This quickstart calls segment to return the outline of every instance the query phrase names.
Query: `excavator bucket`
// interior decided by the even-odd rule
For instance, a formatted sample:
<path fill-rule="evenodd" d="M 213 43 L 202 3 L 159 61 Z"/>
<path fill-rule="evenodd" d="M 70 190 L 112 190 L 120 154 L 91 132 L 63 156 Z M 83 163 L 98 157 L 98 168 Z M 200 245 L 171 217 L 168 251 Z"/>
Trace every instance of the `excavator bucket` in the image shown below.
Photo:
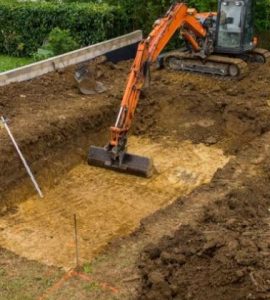
<path fill-rule="evenodd" d="M 74 77 L 77 83 L 78 88 L 82 94 L 87 95 L 94 95 L 98 93 L 102 93 L 106 91 L 107 90 L 105 86 L 100 82 L 96 80 L 97 75 L 96 72 L 96 66 L 95 62 L 88 64 L 84 64 L 77 67 Z"/>
<path fill-rule="evenodd" d="M 124 154 L 123 160 L 120 165 L 119 160 L 111 160 L 110 152 L 103 148 L 92 146 L 90 148 L 88 159 L 88 164 L 91 165 L 104 168 L 109 169 L 120 172 L 139 176 L 148 178 L 152 176 L 153 172 L 153 164 L 152 160 L 146 157 L 139 156 L 127 153 Z"/>

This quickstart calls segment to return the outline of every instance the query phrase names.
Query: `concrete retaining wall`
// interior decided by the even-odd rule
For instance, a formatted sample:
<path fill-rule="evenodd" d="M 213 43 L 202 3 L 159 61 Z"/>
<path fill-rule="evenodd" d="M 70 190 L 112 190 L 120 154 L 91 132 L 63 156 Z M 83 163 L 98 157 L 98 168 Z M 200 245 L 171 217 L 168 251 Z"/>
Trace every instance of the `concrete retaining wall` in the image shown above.
<path fill-rule="evenodd" d="M 4 86 L 13 82 L 19 82 L 29 80 L 53 71 L 90 60 L 101 55 L 105 55 L 108 53 L 113 52 L 125 47 L 133 45 L 139 42 L 142 38 L 142 31 L 139 30 L 126 35 L 121 36 L 110 40 L 93 45 L 77 50 L 58 56 L 39 62 L 35 63 L 6 72 L 0 73 L 0 86 Z"/>

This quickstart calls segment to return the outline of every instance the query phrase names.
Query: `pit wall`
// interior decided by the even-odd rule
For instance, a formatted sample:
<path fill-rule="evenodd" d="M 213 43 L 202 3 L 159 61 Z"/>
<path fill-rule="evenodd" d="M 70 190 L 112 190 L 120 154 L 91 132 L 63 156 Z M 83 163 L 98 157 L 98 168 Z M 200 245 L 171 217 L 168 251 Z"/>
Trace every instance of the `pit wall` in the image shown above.
<path fill-rule="evenodd" d="M 4 86 L 16 82 L 20 82 L 32 79 L 38 77 L 47 73 L 63 69 L 69 66 L 85 62 L 95 58 L 99 56 L 104 55 L 108 57 L 108 59 L 114 62 L 134 58 L 138 44 L 142 39 L 142 31 L 139 30 L 110 40 L 109 40 L 61 55 L 45 60 L 12 70 L 6 72 L 0 73 L 0 86 Z"/>

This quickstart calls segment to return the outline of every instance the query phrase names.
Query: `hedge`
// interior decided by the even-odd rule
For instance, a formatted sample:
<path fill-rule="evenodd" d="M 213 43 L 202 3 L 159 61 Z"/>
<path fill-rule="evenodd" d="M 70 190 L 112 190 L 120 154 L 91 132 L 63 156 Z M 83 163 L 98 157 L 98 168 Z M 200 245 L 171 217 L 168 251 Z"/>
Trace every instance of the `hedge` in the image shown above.
<path fill-rule="evenodd" d="M 16 56 L 31 56 L 41 46 L 48 35 L 53 28 L 58 27 L 62 29 L 69 29 L 71 33 L 80 46 L 84 46 L 96 43 L 125 33 L 131 30 L 127 16 L 124 10 L 118 6 L 111 6 L 106 4 L 84 3 L 77 3 L 62 5 L 43 2 L 44 3 L 35 3 L 31 2 L 23 3 L 7 3 L 3 0 L 0 3 L 0 53 L 3 53 Z"/>
<path fill-rule="evenodd" d="M 43 43 L 52 29 L 56 27 L 63 29 L 69 29 L 72 35 L 80 46 L 85 46 L 117 36 L 128 32 L 134 29 L 142 29 L 146 35 L 148 34 L 155 19 L 164 14 L 174 0 L 163 0 L 159 1 L 153 0 L 103 0 L 102 4 L 96 3 L 100 0 L 77 0 L 78 1 L 88 1 L 88 3 L 73 3 L 57 4 L 57 1 L 53 2 L 23 2 L 19 3 L 14 0 L 0 0 L 0 53 L 3 53 L 15 56 L 31 56 Z M 270 0 L 256 1 L 256 26 L 257 32 L 269 31 L 270 25 Z M 186 0 L 189 6 L 195 6 L 201 11 L 212 10 L 216 9 L 217 0 Z M 70 2 L 76 0 L 65 0 Z"/>

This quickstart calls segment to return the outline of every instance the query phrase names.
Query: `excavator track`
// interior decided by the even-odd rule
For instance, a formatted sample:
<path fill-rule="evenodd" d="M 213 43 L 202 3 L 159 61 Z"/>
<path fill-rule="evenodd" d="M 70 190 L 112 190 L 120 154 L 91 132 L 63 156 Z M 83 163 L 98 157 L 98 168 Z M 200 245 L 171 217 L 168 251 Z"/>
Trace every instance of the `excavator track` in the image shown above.
<path fill-rule="evenodd" d="M 244 77 L 248 74 L 248 67 L 247 63 L 243 60 L 239 58 L 233 58 L 225 56 L 215 55 L 211 55 L 204 60 L 191 54 L 187 52 L 174 51 L 164 56 L 163 63 L 164 67 L 176 71 L 184 71 L 197 72 L 207 74 L 223 76 L 227 76 L 235 78 L 240 79 Z"/>
<path fill-rule="evenodd" d="M 270 51 L 269 51 L 265 49 L 259 48 L 255 48 L 254 50 L 248 53 L 248 59 L 250 62 L 265 63 L 270 62 Z"/>

